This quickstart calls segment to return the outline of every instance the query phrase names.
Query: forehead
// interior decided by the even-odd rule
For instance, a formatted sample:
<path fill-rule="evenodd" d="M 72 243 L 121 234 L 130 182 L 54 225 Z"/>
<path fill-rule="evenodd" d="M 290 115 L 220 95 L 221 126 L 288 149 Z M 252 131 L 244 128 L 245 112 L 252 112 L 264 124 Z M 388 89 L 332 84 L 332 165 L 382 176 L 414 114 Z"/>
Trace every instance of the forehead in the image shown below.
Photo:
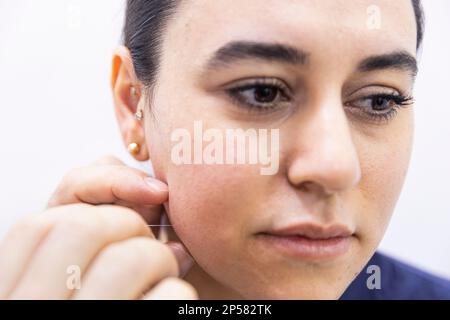
<path fill-rule="evenodd" d="M 225 43 L 235 40 L 278 42 L 284 43 L 310 51 L 313 55 L 351 57 L 359 58 L 368 54 L 381 53 L 402 49 L 415 55 L 416 41 L 416 25 L 411 0 L 379 0 L 375 2 L 371 0 L 249 0 L 183 0 L 168 26 L 164 39 L 164 54 L 172 55 L 176 53 L 177 65 L 185 61 L 190 64 L 199 64 L 209 57 L 211 53 Z"/>

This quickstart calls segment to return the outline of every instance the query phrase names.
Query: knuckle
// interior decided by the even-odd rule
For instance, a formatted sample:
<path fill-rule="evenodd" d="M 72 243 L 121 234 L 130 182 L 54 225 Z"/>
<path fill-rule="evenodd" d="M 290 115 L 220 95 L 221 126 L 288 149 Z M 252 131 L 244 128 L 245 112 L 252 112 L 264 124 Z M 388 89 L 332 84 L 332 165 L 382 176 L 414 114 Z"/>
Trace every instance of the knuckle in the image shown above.
<path fill-rule="evenodd" d="M 109 264 L 111 265 L 120 261 L 126 261 L 126 267 L 122 266 L 121 272 L 126 273 L 131 275 L 141 273 L 147 273 L 150 268 L 162 268 L 171 274 L 176 275 L 177 268 L 176 261 L 170 250 L 156 240 L 144 237 L 136 237 L 127 240 L 121 243 L 115 243 L 107 247 L 102 254 L 103 259 Z"/>
<path fill-rule="evenodd" d="M 169 273 L 176 275 L 178 272 L 178 266 L 177 261 L 175 256 L 171 250 L 168 246 L 156 240 L 150 239 L 141 239 L 146 241 L 141 241 L 142 249 L 146 248 L 147 251 L 153 255 L 158 255 L 159 259 L 165 264 L 167 269 L 172 272 Z"/>
<path fill-rule="evenodd" d="M 176 259 L 174 255 L 167 245 L 164 244 L 156 240 L 144 238 L 140 238 L 139 240 L 138 246 L 140 246 L 141 250 L 147 250 L 145 251 L 150 252 L 153 254 L 157 254 L 163 258 L 165 260 L 169 262 L 173 262 L 176 266 Z"/>
<path fill-rule="evenodd" d="M 28 214 L 22 217 L 18 220 L 17 221 L 15 225 L 16 226 L 23 228 L 31 228 L 41 224 L 42 219 L 38 219 L 38 214 L 34 213 L 30 213 L 32 214 Z"/>
<path fill-rule="evenodd" d="M 131 262 L 133 262 L 132 259 L 134 258 L 134 254 L 131 249 L 127 246 L 123 246 L 120 242 L 118 243 L 114 243 L 109 245 L 104 249 L 102 251 L 100 255 L 103 260 L 108 264 L 112 264 L 118 261 L 126 261 L 128 265 Z"/>
<path fill-rule="evenodd" d="M 98 216 L 93 215 L 87 219 L 83 214 L 79 217 L 72 216 L 65 218 L 63 218 L 57 222 L 54 228 L 54 232 L 63 236 L 64 237 L 69 237 L 83 239 L 90 239 L 101 238 L 105 235 L 102 231 L 102 225 L 100 220 Z"/>
<path fill-rule="evenodd" d="M 137 234 L 148 235 L 150 234 L 150 230 L 147 224 L 141 215 L 134 210 L 130 208 L 122 206 L 116 205 L 97 205 L 96 208 L 104 219 L 109 218 L 115 217 L 121 219 L 123 227 L 133 231 Z"/>
<path fill-rule="evenodd" d="M 146 173 L 135 168 L 130 167 L 126 166 L 121 166 L 115 165 L 113 168 L 113 172 L 111 176 L 113 177 L 113 183 L 115 183 L 119 185 L 121 183 L 122 179 L 132 179 L 140 177 L 142 178 L 147 176 L 147 174 Z"/>
<path fill-rule="evenodd" d="M 97 205 L 96 208 L 104 214 L 110 214 L 108 215 L 115 214 L 120 215 L 129 218 L 130 220 L 134 220 L 134 219 L 138 220 L 142 220 L 138 214 L 133 210 L 127 207 L 115 205 L 113 204 L 100 204 L 102 205 Z"/>
<path fill-rule="evenodd" d="M 100 259 L 104 265 L 108 266 L 109 272 L 117 276 L 118 275 L 123 278 L 133 278 L 140 274 L 147 272 L 147 266 L 144 262 L 145 260 L 141 251 L 136 248 L 130 240 L 128 240 L 124 243 L 114 243 L 106 247 L 100 254 Z"/>
<path fill-rule="evenodd" d="M 150 229 L 140 215 L 131 209 L 116 205 L 94 205 L 83 203 L 77 203 L 57 207 L 47 210 L 47 215 L 54 220 L 54 228 L 58 230 L 58 234 L 64 234 L 64 232 L 72 236 L 84 237 L 90 239 L 104 239 L 114 237 L 114 234 L 124 232 L 131 235 L 151 236 Z"/>
<path fill-rule="evenodd" d="M 68 194 L 69 193 L 74 182 L 76 177 L 80 175 L 80 170 L 82 170 L 82 168 L 80 167 L 76 167 L 71 169 L 63 175 L 63 176 L 60 182 L 55 189 L 48 202 L 48 206 L 50 207 L 54 207 L 58 205 L 61 197 Z"/>
<path fill-rule="evenodd" d="M 47 219 L 39 214 L 33 213 L 34 214 L 29 214 L 23 217 L 15 223 L 9 231 L 8 235 L 15 238 L 28 233 L 39 233 L 44 231 L 50 229 L 51 225 L 50 219 Z"/>
<path fill-rule="evenodd" d="M 83 168 L 81 167 L 76 167 L 71 169 L 63 175 L 63 177 L 60 183 L 57 188 L 57 190 L 62 191 L 66 190 L 73 182 L 77 176 L 79 176 Z"/>
<path fill-rule="evenodd" d="M 156 240 L 148 238 L 141 237 L 137 237 L 129 241 L 136 255 L 140 257 L 140 261 L 142 261 L 146 264 L 154 264 L 156 260 L 160 263 L 157 264 L 164 264 L 168 270 L 172 270 L 177 271 L 177 263 L 175 257 L 169 248 L 165 245 Z"/>

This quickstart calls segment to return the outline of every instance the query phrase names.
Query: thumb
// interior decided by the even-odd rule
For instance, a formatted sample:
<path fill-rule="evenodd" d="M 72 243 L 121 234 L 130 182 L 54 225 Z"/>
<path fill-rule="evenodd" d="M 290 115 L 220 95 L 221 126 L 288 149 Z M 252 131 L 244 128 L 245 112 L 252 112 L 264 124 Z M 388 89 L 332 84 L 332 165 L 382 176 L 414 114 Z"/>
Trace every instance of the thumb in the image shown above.
<path fill-rule="evenodd" d="M 174 254 L 177 260 L 179 267 L 179 278 L 183 278 L 191 268 L 193 265 L 194 261 L 190 254 L 188 252 L 186 248 L 181 242 L 170 241 L 166 243 L 172 251 Z"/>

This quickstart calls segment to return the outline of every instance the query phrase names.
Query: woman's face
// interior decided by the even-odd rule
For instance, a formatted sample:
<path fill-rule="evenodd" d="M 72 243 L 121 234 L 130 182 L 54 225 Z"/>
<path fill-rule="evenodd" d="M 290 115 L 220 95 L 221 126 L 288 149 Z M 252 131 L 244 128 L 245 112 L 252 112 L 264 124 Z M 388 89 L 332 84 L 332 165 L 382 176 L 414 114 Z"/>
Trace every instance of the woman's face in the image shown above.
<path fill-rule="evenodd" d="M 191 253 L 200 267 L 216 280 L 247 298 L 338 298 L 374 252 L 384 233 L 400 192 L 409 163 L 413 130 L 413 106 L 405 107 L 413 86 L 416 45 L 416 25 L 411 1 L 377 1 L 378 7 L 371 6 L 373 1 L 228 0 L 224 1 L 188 0 L 181 3 L 164 33 L 157 83 L 145 119 L 146 141 L 157 177 L 169 184 L 170 197 L 167 211 L 175 232 Z M 175 143 L 170 136 L 182 127 L 191 133 L 192 149 L 195 143 L 194 124 L 200 120 L 204 131 L 214 128 L 224 133 L 226 129 L 279 129 L 279 166 L 274 174 L 262 175 L 258 164 L 177 164 L 171 156 Z M 297 224 L 317 225 L 313 236 L 334 225 L 343 226 L 353 234 L 345 238 L 345 245 L 301 245 L 301 253 L 261 234 Z"/>

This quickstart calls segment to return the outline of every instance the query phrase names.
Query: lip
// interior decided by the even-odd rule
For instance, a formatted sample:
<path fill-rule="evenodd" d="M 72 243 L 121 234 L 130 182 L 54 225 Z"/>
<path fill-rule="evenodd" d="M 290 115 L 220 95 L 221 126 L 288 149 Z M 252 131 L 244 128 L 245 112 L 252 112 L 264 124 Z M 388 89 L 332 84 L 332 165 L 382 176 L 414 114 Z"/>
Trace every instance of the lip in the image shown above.
<path fill-rule="evenodd" d="M 353 236 L 351 229 L 344 225 L 338 224 L 325 226 L 308 223 L 302 223 L 279 229 L 270 230 L 266 232 L 257 233 L 257 238 L 264 243 L 266 247 L 268 246 L 282 253 L 293 257 L 297 259 L 314 261 L 318 261 L 334 259 L 344 254 L 349 250 Z"/>

